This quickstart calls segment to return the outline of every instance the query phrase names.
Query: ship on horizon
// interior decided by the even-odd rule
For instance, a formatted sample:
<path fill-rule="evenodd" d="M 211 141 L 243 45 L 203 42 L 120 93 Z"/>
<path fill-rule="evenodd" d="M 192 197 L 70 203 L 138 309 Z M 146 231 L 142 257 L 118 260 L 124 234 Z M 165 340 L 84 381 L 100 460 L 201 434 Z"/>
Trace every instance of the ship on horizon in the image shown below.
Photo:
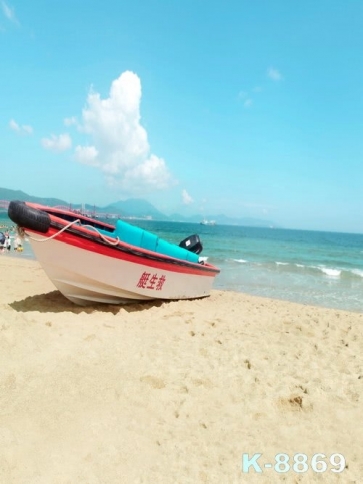
<path fill-rule="evenodd" d="M 210 220 L 204 219 L 199 223 L 202 225 L 216 225 L 216 221 L 214 220 Z"/>

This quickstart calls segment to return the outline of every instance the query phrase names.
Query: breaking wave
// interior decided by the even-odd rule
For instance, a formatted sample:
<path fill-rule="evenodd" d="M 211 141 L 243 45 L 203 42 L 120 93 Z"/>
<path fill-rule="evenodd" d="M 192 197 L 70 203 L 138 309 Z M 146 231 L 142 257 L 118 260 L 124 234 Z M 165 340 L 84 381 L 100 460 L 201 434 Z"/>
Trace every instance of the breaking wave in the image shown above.
<path fill-rule="evenodd" d="M 313 275 L 320 275 L 324 277 L 335 279 L 344 278 L 363 279 L 363 269 L 359 268 L 351 268 L 330 267 L 323 265 L 310 265 L 306 264 L 277 261 L 269 262 L 271 261 L 251 261 L 240 258 L 238 259 L 228 259 L 224 262 L 243 264 L 250 266 L 252 268 L 257 266 L 260 270 L 264 268 L 268 271 L 274 271 L 296 273 L 301 273 Z"/>

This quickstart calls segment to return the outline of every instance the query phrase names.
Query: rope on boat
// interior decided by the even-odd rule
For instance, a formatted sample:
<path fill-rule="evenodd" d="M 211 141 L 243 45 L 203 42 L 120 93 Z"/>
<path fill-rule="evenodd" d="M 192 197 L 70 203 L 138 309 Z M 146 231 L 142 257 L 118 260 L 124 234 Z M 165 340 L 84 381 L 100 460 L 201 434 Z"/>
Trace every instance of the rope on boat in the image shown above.
<path fill-rule="evenodd" d="M 41 239 L 34 237 L 29 234 L 27 234 L 30 239 L 39 242 L 44 242 L 52 239 L 56 237 L 76 223 L 80 222 L 80 218 L 71 222 L 57 232 L 51 236 Z M 110 245 L 114 246 L 118 245 L 118 244 L 120 240 L 118 236 L 114 242 L 110 240 L 100 232 L 94 227 L 91 225 L 82 225 L 82 227 L 85 227 L 90 228 L 96 231 L 101 238 Z"/>
<path fill-rule="evenodd" d="M 117 236 L 115 241 L 113 242 L 108 239 L 110 238 L 108 238 L 102 234 L 102 233 L 97 230 L 97 228 L 91 225 L 83 225 L 83 227 L 91 228 L 92 229 L 96 231 L 102 239 L 110 245 L 114 246 L 118 245 L 118 244 L 120 241 L 119 237 Z"/>
<path fill-rule="evenodd" d="M 64 231 L 66 230 L 73 225 L 81 221 L 78 219 L 76 220 L 71 222 L 67 225 L 51 236 L 41 239 L 34 237 L 29 234 L 27 234 L 30 239 L 39 242 L 44 242 L 50 240 L 54 238 Z"/>

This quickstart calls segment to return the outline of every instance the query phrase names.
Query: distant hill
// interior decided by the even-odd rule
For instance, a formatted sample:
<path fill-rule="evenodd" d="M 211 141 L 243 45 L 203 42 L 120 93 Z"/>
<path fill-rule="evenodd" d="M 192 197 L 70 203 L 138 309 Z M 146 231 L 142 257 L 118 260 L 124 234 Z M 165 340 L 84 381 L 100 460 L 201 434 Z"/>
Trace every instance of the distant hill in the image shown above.
<path fill-rule="evenodd" d="M 102 210 L 112 213 L 116 212 L 124 215 L 125 216 L 146 217 L 150 217 L 156 220 L 169 220 L 169 217 L 157 210 L 152 204 L 147 201 L 143 199 L 132 198 L 123 201 L 119 201 L 106 206 Z"/>
<path fill-rule="evenodd" d="M 35 197 L 28 194 L 22 191 L 18 190 L 13 190 L 4 188 L 0 188 L 0 200 L 11 200 L 30 201 L 36 203 L 40 203 L 46 205 L 52 206 L 59 205 L 68 205 L 68 203 L 62 200 L 54 198 L 45 198 Z"/>
<path fill-rule="evenodd" d="M 162 213 L 146 200 L 137 198 L 131 198 L 123 201 L 118 201 L 103 207 L 85 204 L 86 210 L 107 213 L 117 214 L 123 217 L 153 218 L 153 220 L 198 223 L 204 219 L 211 220 L 215 220 L 218 225 L 239 225 L 261 227 L 276 227 L 275 223 L 271 221 L 260 219 L 241 217 L 242 218 L 230 217 L 223 214 L 213 214 L 207 215 L 197 214 L 190 216 L 185 216 L 175 213 L 169 216 Z M 0 188 L 0 200 L 14 200 L 29 201 L 45 205 L 52 206 L 62 205 L 69 206 L 69 202 L 61 199 L 36 197 L 19 190 L 13 190 L 4 188 Z M 72 209 L 82 209 L 82 204 L 72 204 Z"/>

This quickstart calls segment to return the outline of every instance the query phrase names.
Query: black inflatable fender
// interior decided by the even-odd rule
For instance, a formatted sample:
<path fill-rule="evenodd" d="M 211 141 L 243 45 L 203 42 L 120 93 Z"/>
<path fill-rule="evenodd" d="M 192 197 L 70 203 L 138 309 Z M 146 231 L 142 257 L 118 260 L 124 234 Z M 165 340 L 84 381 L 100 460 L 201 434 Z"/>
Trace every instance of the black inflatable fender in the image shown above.
<path fill-rule="evenodd" d="M 49 214 L 41 210 L 30 207 L 24 202 L 20 201 L 11 201 L 8 208 L 8 215 L 10 219 L 20 227 L 25 228 L 31 229 L 43 233 L 47 233 L 51 224 L 51 220 Z"/>

